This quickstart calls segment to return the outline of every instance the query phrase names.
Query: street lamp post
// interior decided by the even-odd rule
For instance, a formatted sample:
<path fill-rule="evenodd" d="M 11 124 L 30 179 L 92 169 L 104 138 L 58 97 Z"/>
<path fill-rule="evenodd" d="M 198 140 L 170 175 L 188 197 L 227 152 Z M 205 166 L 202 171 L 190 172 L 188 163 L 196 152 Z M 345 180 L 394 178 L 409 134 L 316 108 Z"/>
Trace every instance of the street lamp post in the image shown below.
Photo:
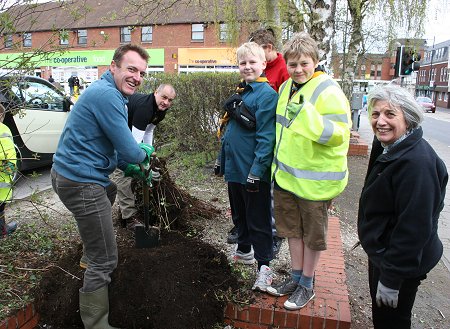
<path fill-rule="evenodd" d="M 435 85 L 435 81 L 432 82 L 432 77 L 433 63 L 434 51 L 435 41 L 435 37 L 433 37 L 433 43 L 431 51 L 431 56 L 429 73 L 429 77 L 428 86 L 430 93 L 430 95 L 429 95 L 433 102 L 434 102 L 433 94 L 434 94 Z"/>

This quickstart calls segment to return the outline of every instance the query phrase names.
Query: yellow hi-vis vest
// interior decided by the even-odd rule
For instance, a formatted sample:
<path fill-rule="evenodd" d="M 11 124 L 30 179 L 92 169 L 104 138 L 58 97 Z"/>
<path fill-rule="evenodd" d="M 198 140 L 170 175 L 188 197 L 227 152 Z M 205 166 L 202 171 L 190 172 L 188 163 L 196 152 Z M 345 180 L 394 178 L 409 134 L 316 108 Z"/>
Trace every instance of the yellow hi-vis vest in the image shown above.
<path fill-rule="evenodd" d="M 276 112 L 276 142 L 272 167 L 273 178 L 281 188 L 290 192 L 303 199 L 315 201 L 331 200 L 342 192 L 347 184 L 348 179 L 347 160 L 347 153 L 349 145 L 351 121 L 349 103 L 338 84 L 325 73 L 312 78 L 288 100 L 292 84 L 292 79 L 287 80 L 280 88 L 280 94 Z"/>
<path fill-rule="evenodd" d="M 16 153 L 15 149 L 12 135 L 10 130 L 7 126 L 0 122 L 0 202 L 7 201 L 11 199 L 12 195 L 12 181 L 15 169 L 11 171 L 10 167 L 6 165 L 8 161 L 15 165 L 16 165 Z"/>

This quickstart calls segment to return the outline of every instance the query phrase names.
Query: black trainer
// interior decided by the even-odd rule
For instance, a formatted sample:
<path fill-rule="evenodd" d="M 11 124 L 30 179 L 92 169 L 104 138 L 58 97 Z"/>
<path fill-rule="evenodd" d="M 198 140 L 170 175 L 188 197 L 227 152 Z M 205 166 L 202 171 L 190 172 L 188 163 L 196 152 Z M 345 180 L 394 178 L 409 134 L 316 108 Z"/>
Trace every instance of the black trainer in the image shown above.
<path fill-rule="evenodd" d="M 275 236 L 273 238 L 273 257 L 274 259 L 277 258 L 281 248 L 283 242 L 283 238 L 282 238 Z"/>
<path fill-rule="evenodd" d="M 232 226 L 234 227 L 228 232 L 227 241 L 228 244 L 237 244 L 238 242 L 238 231 L 236 226 Z"/>

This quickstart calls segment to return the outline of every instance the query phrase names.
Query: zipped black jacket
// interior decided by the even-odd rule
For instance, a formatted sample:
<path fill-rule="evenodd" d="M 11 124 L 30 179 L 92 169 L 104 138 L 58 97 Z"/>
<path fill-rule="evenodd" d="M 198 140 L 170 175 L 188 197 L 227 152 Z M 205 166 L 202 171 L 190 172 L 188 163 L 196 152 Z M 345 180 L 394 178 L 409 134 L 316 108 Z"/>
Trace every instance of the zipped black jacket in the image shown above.
<path fill-rule="evenodd" d="M 367 176 L 360 198 L 358 220 L 358 233 L 361 244 L 370 259 L 381 271 L 380 280 L 385 286 L 394 289 L 399 289 L 404 278 L 415 278 L 429 272 L 441 258 L 443 251 L 443 246 L 437 234 L 439 215 L 444 205 L 444 200 L 448 176 L 445 164 L 437 155 L 430 145 L 422 137 L 422 128 L 418 128 L 404 140 L 387 152 L 378 156 Z"/>

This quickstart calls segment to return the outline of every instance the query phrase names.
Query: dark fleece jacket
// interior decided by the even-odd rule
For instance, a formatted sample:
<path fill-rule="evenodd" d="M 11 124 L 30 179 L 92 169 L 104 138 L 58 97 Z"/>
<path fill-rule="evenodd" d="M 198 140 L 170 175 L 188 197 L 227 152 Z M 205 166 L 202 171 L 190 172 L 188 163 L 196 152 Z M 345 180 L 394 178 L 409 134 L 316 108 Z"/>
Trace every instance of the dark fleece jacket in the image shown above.
<path fill-rule="evenodd" d="M 418 128 L 409 136 L 385 154 L 379 155 L 367 176 L 360 199 L 358 221 L 358 234 L 362 245 L 370 260 L 381 270 L 380 281 L 386 286 L 393 289 L 399 289 L 404 278 L 415 278 L 427 273 L 437 264 L 443 253 L 443 246 L 437 234 L 439 214 L 443 208 L 448 175 L 445 165 L 432 148 L 422 137 L 422 129 Z"/>

